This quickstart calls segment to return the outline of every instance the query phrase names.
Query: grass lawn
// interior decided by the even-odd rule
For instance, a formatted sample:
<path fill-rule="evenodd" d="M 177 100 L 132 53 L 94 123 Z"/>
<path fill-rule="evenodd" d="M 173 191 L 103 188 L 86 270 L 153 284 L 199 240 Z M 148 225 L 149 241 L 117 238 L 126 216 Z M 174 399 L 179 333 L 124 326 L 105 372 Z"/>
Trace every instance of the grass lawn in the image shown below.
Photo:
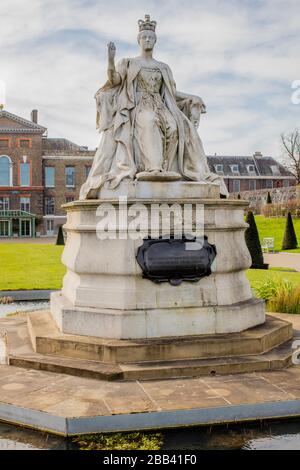
<path fill-rule="evenodd" d="M 275 245 L 275 251 L 282 251 L 281 248 L 284 234 L 286 219 L 284 218 L 266 218 L 258 214 L 255 218 L 260 238 L 261 242 L 265 237 L 273 237 Z M 293 218 L 293 221 L 299 245 L 299 248 L 292 250 L 286 250 L 287 252 L 291 252 L 300 253 L 300 219 Z"/>
<path fill-rule="evenodd" d="M 40 244 L 12 244 L 0 243 L 0 290 L 16 290 L 39 289 L 57 289 L 61 288 L 63 275 L 66 271 L 60 260 L 64 246 Z"/>
<path fill-rule="evenodd" d="M 0 243 L 0 261 L 1 265 L 0 274 L 0 290 L 16 290 L 39 289 L 60 289 L 62 285 L 62 281 L 65 271 L 60 259 L 64 247 L 62 246 L 39 244 Z M 295 272 L 281 268 L 272 268 L 268 270 L 248 270 L 247 275 L 252 287 L 258 282 L 269 276 L 274 276 L 287 279 L 296 284 L 300 282 L 300 272 Z M 263 236 L 270 235 L 270 231 L 264 228 L 265 232 Z M 272 222 L 275 226 L 275 221 L 271 219 L 264 219 Z"/>
<path fill-rule="evenodd" d="M 291 282 L 296 285 L 296 284 L 300 284 L 300 272 L 295 272 L 287 270 L 288 271 L 284 271 L 283 268 L 270 268 L 269 270 L 265 270 L 251 269 L 247 270 L 247 277 L 249 281 L 252 288 L 255 288 L 256 285 L 261 283 L 264 280 L 269 277 L 276 278 L 285 279 Z"/>

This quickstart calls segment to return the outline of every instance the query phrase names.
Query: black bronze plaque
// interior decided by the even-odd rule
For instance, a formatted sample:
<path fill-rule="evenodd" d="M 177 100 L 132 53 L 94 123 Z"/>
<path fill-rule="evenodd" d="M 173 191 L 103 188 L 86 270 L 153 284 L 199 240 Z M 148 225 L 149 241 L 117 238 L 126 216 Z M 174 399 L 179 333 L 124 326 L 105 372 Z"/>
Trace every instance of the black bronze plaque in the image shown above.
<path fill-rule="evenodd" d="M 168 239 L 145 239 L 143 245 L 138 249 L 137 256 L 137 260 L 143 272 L 143 277 L 158 283 L 161 282 L 169 282 L 173 285 L 179 285 L 183 281 L 197 281 L 211 274 L 211 267 L 216 255 L 216 247 L 208 242 L 206 235 L 201 246 L 196 238 Z"/>

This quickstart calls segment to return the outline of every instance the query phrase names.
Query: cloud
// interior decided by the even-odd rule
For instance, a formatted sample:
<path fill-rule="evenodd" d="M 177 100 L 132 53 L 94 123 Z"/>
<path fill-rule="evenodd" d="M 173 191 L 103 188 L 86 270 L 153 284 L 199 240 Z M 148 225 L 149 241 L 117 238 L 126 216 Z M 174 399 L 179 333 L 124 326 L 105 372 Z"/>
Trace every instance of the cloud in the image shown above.
<path fill-rule="evenodd" d="M 250 154 L 257 150 L 276 156 L 280 156 L 279 134 L 299 126 L 300 107 L 291 103 L 291 82 L 300 78 L 300 65 L 297 47 L 300 37 L 299 24 L 300 4 L 298 0 L 187 0 L 183 2 L 176 0 L 117 0 L 0 0 L 0 79 L 7 83 L 7 110 L 28 118 L 32 108 L 39 108 L 39 121 L 48 128 L 50 136 L 66 137 L 80 144 L 95 147 L 99 138 L 95 129 L 95 108 L 93 95 L 106 79 L 106 45 L 109 40 L 115 40 L 118 58 L 137 54 L 137 20 L 149 12 L 157 22 L 158 41 L 155 56 L 171 66 L 178 88 L 183 91 L 200 94 L 207 105 L 208 113 L 202 119 L 199 131 L 207 153 L 230 154 Z"/>

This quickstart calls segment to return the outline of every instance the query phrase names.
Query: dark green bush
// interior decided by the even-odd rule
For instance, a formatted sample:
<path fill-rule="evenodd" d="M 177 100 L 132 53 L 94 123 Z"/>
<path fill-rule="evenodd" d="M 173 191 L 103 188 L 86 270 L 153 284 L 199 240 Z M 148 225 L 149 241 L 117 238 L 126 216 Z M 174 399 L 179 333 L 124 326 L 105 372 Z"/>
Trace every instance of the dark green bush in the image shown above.
<path fill-rule="evenodd" d="M 63 230 L 62 226 L 60 224 L 58 231 L 57 239 L 56 241 L 56 245 L 65 245 L 64 239 Z"/>
<path fill-rule="evenodd" d="M 291 212 L 288 212 L 283 242 L 282 245 L 282 250 L 286 250 L 293 249 L 297 248 L 298 244 L 296 235 L 293 223 Z"/>
<path fill-rule="evenodd" d="M 245 237 L 246 243 L 252 259 L 252 264 L 251 268 L 260 269 L 266 269 L 267 265 L 264 262 L 264 260 L 258 232 L 254 216 L 252 211 L 249 211 L 246 217 L 246 221 L 249 225 L 245 233 Z"/>

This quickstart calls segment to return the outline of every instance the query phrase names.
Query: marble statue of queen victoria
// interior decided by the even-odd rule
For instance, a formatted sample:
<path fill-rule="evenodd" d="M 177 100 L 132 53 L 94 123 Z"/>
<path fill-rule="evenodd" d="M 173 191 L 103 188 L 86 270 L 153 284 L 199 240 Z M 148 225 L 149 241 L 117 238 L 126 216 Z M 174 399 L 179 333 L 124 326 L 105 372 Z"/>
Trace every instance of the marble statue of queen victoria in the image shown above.
<path fill-rule="evenodd" d="M 122 180 L 161 181 L 187 180 L 194 181 L 212 181 L 220 183 L 220 193 L 224 195 L 228 194 L 222 178 L 210 172 L 203 146 L 197 131 L 201 113 L 207 112 L 201 98 L 177 91 L 170 66 L 153 58 L 153 49 L 156 42 L 156 22 L 150 20 L 150 15 L 145 15 L 145 20 L 139 20 L 138 43 L 142 52 L 138 57 L 121 59 L 115 66 L 115 46 L 112 42 L 108 44 L 108 80 L 103 87 L 99 89 L 95 96 L 97 108 L 97 127 L 102 134 L 101 142 L 98 148 L 87 180 L 82 187 L 80 194 L 81 199 L 97 198 L 98 191 L 106 182 L 111 189 L 116 188 Z"/>

